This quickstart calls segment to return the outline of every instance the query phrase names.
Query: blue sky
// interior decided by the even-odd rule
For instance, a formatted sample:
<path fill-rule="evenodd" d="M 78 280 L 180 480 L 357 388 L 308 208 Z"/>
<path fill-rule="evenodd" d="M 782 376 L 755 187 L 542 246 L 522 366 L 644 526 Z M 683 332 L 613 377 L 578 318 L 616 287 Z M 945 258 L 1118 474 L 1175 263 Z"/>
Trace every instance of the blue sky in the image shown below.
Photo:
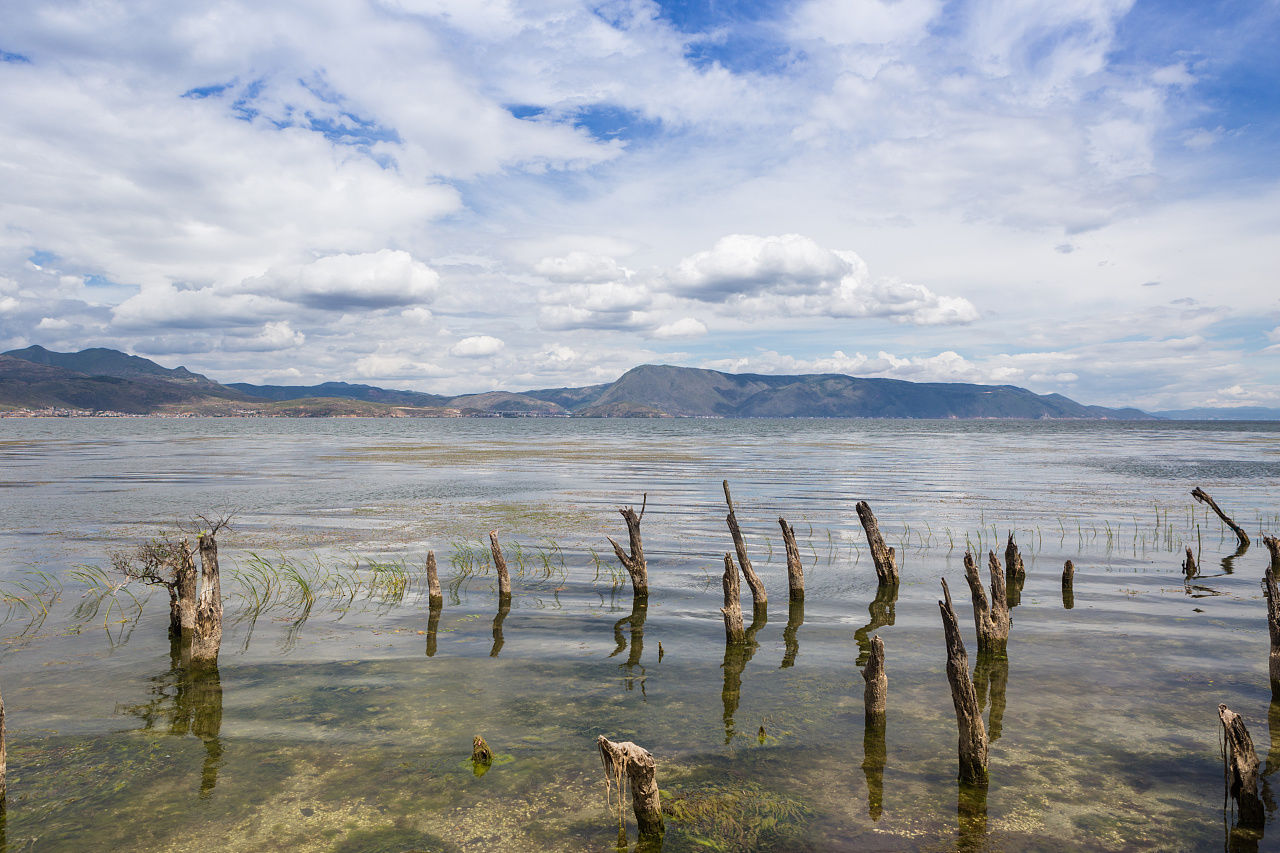
<path fill-rule="evenodd" d="M 1280 3 L 1104 0 L 795 0 L 791 2 L 478 0 L 184 4 L 15 0 L 0 11 L 0 348 L 112 346 L 225 380 L 299 384 L 343 380 L 447 393 L 607 382 L 638 362 L 662 362 L 749 372 L 836 372 L 917 380 L 1010 383 L 1090 402 L 1157 409 L 1197 405 L 1280 405 L 1280 151 Z"/>

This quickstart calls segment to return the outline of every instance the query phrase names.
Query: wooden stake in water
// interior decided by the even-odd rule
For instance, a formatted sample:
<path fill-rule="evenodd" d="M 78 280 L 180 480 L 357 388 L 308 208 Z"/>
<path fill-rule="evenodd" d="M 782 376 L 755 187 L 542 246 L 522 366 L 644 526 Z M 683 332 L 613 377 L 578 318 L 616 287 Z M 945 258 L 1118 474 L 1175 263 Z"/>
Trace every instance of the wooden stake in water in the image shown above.
<path fill-rule="evenodd" d="M 443 603 L 442 592 L 438 576 L 438 571 L 436 557 L 433 551 L 429 551 L 426 560 L 426 569 L 428 585 L 429 599 L 429 606 L 433 607 L 437 607 Z"/>
<path fill-rule="evenodd" d="M 727 480 L 723 480 L 722 485 L 729 512 L 726 518 L 726 522 L 731 534 L 740 567 L 753 596 L 753 609 L 758 609 L 767 605 L 767 595 L 763 583 L 755 572 L 748 555 L 745 541 L 736 517 L 736 513 Z"/>
<path fill-rule="evenodd" d="M 724 620 L 726 635 L 726 641 L 730 643 L 741 643 L 746 638 L 740 601 L 740 582 L 737 568 L 730 554 L 724 553 L 724 573 L 722 579 L 722 584 L 724 596 L 724 606 L 720 609 Z"/>
<path fill-rule="evenodd" d="M 647 503 L 647 492 L 643 496 L 641 512 L 637 514 L 632 507 L 625 507 L 618 510 L 627 525 L 630 553 L 626 553 L 612 537 L 607 537 L 619 560 L 630 576 L 633 588 L 633 596 L 643 598 L 648 596 L 647 562 L 644 555 L 640 531 L 640 525 Z"/>
<path fill-rule="evenodd" d="M 964 558 L 966 580 L 971 592 L 978 648 L 979 652 L 988 651 L 1002 651 L 1006 648 L 1011 622 L 1010 610 L 1006 594 L 1005 574 L 994 552 L 989 552 L 989 561 L 991 598 L 989 603 L 981 581 L 976 563 L 971 553 L 966 552 Z"/>
<path fill-rule="evenodd" d="M 1208 505 L 1214 512 L 1236 535 L 1240 545 L 1247 547 L 1251 542 L 1245 530 L 1241 527 L 1222 510 L 1210 496 L 1198 486 L 1191 492 L 1192 497 L 1197 501 Z"/>
<path fill-rule="evenodd" d="M 1268 536 L 1264 536 L 1263 541 L 1269 552 L 1270 556 L 1270 564 L 1273 569 L 1280 570 L 1280 540 L 1275 537 Z"/>
<path fill-rule="evenodd" d="M 888 680 L 885 668 L 885 654 L 883 640 L 877 635 L 871 639 L 871 650 L 867 665 L 860 671 L 865 682 L 864 695 L 864 710 L 867 725 L 884 723 L 886 713 Z"/>
<path fill-rule="evenodd" d="M 1269 566 L 1265 571 L 1262 585 L 1267 603 L 1269 635 L 1270 639 L 1269 673 L 1273 699 L 1280 699 L 1280 591 L 1277 587 L 1276 574 Z"/>
<path fill-rule="evenodd" d="M 779 517 L 778 522 L 781 528 L 786 554 L 789 588 L 789 600 L 794 602 L 803 600 L 805 594 L 803 569 L 794 529 L 784 518 Z"/>
<path fill-rule="evenodd" d="M 968 660 L 947 584 L 943 578 L 944 601 L 939 601 L 947 650 L 946 668 L 957 719 L 958 735 L 959 779 L 964 782 L 984 786 L 988 783 L 988 740 L 975 689 L 969 673 Z"/>
<path fill-rule="evenodd" d="M 856 510 L 867 537 L 874 565 L 880 584 L 889 584 L 898 585 L 899 575 L 896 563 L 896 553 L 894 549 L 886 546 L 878 527 L 878 522 L 867 501 L 859 501 L 856 505 Z"/>
<path fill-rule="evenodd" d="M 1073 580 L 1075 567 L 1071 560 L 1065 560 L 1061 583 L 1063 604 L 1065 609 L 1073 609 L 1074 605 L 1074 601 Z"/>
<path fill-rule="evenodd" d="M 1260 829 L 1265 825 L 1265 814 L 1262 802 L 1258 796 L 1259 762 L 1250 736 L 1240 716 L 1232 711 L 1224 704 L 1219 704 L 1218 710 L 1225 737 L 1225 758 L 1227 766 L 1227 792 L 1236 802 L 1239 814 L 1238 825 L 1245 828 Z"/>
<path fill-rule="evenodd" d="M 632 742 L 612 742 L 602 735 L 597 738 L 597 746 L 606 777 L 608 798 L 611 805 L 613 789 L 617 788 L 619 813 L 621 819 L 622 795 L 622 777 L 626 777 L 632 793 L 632 804 L 638 827 L 640 843 L 650 845 L 661 840 L 665 831 L 661 810 L 660 796 L 656 774 L 656 761 L 651 753 Z"/>
<path fill-rule="evenodd" d="M 499 594 L 499 601 L 511 599 L 511 583 L 508 568 L 501 549 L 496 531 L 490 531 L 490 537 L 491 551 L 498 578 Z"/>
<path fill-rule="evenodd" d="M 199 535 L 198 544 L 201 560 L 201 587 L 197 602 L 191 652 L 192 662 L 207 664 L 216 664 L 218 658 L 223 631 L 223 619 L 224 611 L 220 585 L 220 571 L 216 535 L 226 524 L 225 519 L 212 524 L 210 528 Z"/>
<path fill-rule="evenodd" d="M 1193 577 L 1198 573 L 1198 568 L 1191 548 L 1187 547 L 1185 551 L 1185 558 L 1182 564 L 1182 569 L 1187 578 Z"/>

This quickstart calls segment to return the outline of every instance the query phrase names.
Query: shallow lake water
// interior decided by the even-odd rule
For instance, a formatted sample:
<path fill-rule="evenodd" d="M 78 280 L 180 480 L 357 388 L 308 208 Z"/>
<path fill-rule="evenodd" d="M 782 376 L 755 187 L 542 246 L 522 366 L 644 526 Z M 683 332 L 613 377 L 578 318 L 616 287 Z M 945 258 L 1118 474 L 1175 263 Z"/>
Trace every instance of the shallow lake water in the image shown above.
<path fill-rule="evenodd" d="M 668 816 L 664 850 L 1127 850 L 1280 849 L 1270 782 L 1280 763 L 1280 705 L 1270 701 L 1262 532 L 1280 534 L 1280 424 L 777 420 L 0 420 L 0 616 L 0 682 L 7 712 L 9 775 L 3 839 L 10 850 L 608 851 L 618 846 L 617 796 L 609 806 L 595 739 L 632 740 L 654 753 Z M 169 534 L 196 515 L 233 518 L 219 537 L 228 619 L 218 669 L 194 678 L 170 657 L 167 594 L 135 585 L 101 598 L 111 554 Z M 956 731 L 938 605 L 942 577 L 949 581 L 992 738 L 986 795 L 957 784 Z M 966 549 L 1002 554 L 1012 532 L 1028 567 L 1004 659 L 979 659 L 962 559 Z M 1218 702 L 1242 714 L 1263 762 L 1268 823 L 1263 839 L 1236 832 L 1224 799 Z M 745 584 L 750 643 L 727 647 L 721 614 L 723 554 L 731 548 L 721 481 L 727 479 L 769 605 L 753 622 Z M 627 541 L 619 506 L 642 506 L 651 591 L 647 608 L 633 611 L 629 584 L 605 537 Z M 889 684 L 886 729 L 864 731 L 862 656 L 873 634 L 884 638 Z M 903 568 L 896 597 L 881 596 L 854 504 L 867 499 Z M 808 585 L 803 607 L 789 606 L 779 515 L 795 526 Z M 511 608 L 499 611 L 488 531 L 497 530 L 514 576 Z M 1189 494 L 1205 488 L 1256 540 L 1238 555 L 1234 535 Z M 434 550 L 445 590 L 443 609 L 429 609 L 423 563 Z M 472 736 L 483 735 L 498 757 L 483 774 L 470 763 Z M 1187 581 L 1180 566 L 1187 546 L 1197 555 L 1200 575 Z M 1064 597 L 1060 577 L 1065 559 L 1077 566 L 1072 594 Z M 622 814 L 635 844 L 629 798 Z"/>

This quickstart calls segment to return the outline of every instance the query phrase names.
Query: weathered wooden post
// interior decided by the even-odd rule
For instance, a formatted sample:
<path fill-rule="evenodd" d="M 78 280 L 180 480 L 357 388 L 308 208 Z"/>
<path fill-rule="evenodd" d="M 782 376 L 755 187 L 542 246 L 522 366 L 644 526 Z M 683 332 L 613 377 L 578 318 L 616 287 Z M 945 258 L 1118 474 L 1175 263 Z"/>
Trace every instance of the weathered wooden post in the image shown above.
<path fill-rule="evenodd" d="M 899 575 L 896 563 L 896 553 L 894 549 L 886 546 L 878 527 L 878 521 L 866 501 L 859 501 L 856 505 L 856 510 L 867 537 L 873 562 L 880 584 L 898 585 Z"/>
<path fill-rule="evenodd" d="M 1265 545 L 1268 549 L 1270 557 L 1270 564 L 1273 569 L 1280 570 L 1280 539 L 1269 536 L 1264 536 L 1263 540 Z"/>
<path fill-rule="evenodd" d="M 778 521 L 781 528 L 786 555 L 789 587 L 789 600 L 793 602 L 803 601 L 805 594 L 803 568 L 794 529 L 784 518 L 779 517 Z"/>
<path fill-rule="evenodd" d="M 173 632 L 173 608 L 176 604 L 178 628 L 175 636 L 187 643 L 194 637 L 196 617 L 199 574 L 195 564 L 188 540 L 184 539 L 179 542 L 175 555 L 176 559 L 174 567 L 173 589 L 171 593 L 171 636 Z"/>
<path fill-rule="evenodd" d="M 633 597 L 647 598 L 648 592 L 647 563 L 644 555 L 640 531 L 640 525 L 647 503 L 647 493 L 643 493 L 642 510 L 637 514 L 632 507 L 625 507 L 618 510 L 627 525 L 630 553 L 624 552 L 619 544 L 611 537 L 607 537 L 619 560 L 630 576 L 633 588 Z"/>
<path fill-rule="evenodd" d="M 729 510 L 726 520 L 735 548 L 741 569 L 753 596 L 753 610 L 767 605 L 767 595 L 763 583 L 755 572 L 748 555 L 745 541 L 736 517 L 736 512 L 731 496 L 728 481 L 724 480 L 722 484 L 725 497 Z"/>
<path fill-rule="evenodd" d="M 660 796 L 656 774 L 656 762 L 651 753 L 632 742 L 612 742 L 602 735 L 597 738 L 597 746 L 605 773 L 610 802 L 613 786 L 617 787 L 619 802 L 619 813 L 621 817 L 623 789 L 622 780 L 625 774 L 632 793 L 632 804 L 637 822 L 640 843 L 660 842 L 665 830 L 661 810 Z"/>
<path fill-rule="evenodd" d="M 1024 563 L 1014 539 L 1014 534 L 1010 531 L 1005 551 L 1006 599 L 1010 609 L 1019 605 L 1022 588 L 1025 584 L 1026 574 Z"/>
<path fill-rule="evenodd" d="M 1240 716 L 1232 711 L 1224 704 L 1219 704 L 1218 711 L 1224 732 L 1227 767 L 1227 787 L 1229 795 L 1235 800 L 1238 810 L 1240 827 L 1260 830 L 1265 824 L 1265 815 L 1263 805 L 1258 795 L 1258 778 L 1259 761 L 1250 736 Z"/>
<path fill-rule="evenodd" d="M 868 789 L 868 811 L 873 821 L 878 820 L 883 810 L 883 777 L 886 758 L 886 715 L 888 682 L 885 667 L 884 643 L 878 635 L 870 640 L 871 649 L 868 664 L 860 671 L 865 681 L 864 696 L 864 757 L 862 766 Z"/>
<path fill-rule="evenodd" d="M 1267 615 L 1270 641 L 1269 670 L 1270 683 L 1273 698 L 1280 699 L 1280 589 L 1278 589 L 1276 575 L 1270 566 L 1264 571 L 1263 588 L 1267 604 L 1268 615 Z"/>
<path fill-rule="evenodd" d="M 959 779 L 963 782 L 985 786 L 988 781 L 988 742 L 975 689 L 969 674 L 967 657 L 947 584 L 943 578 L 944 601 L 939 601 L 947 650 L 947 670 L 958 726 Z"/>
<path fill-rule="evenodd" d="M 1062 597 L 1064 609 L 1073 609 L 1074 605 L 1074 600 L 1073 581 L 1075 568 L 1073 562 L 1069 559 L 1064 564 L 1061 583 L 1062 593 Z"/>
<path fill-rule="evenodd" d="M 192 637 L 191 657 L 194 664 L 216 664 L 223 633 L 223 619 L 224 611 L 220 585 L 220 571 L 217 545 L 215 536 L 224 525 L 225 521 L 219 521 L 198 536 L 198 544 L 201 560 L 201 586 L 197 602 L 194 631 Z"/>
<path fill-rule="evenodd" d="M 496 531 L 490 531 L 490 537 L 491 551 L 498 579 L 499 599 L 509 601 L 511 597 L 511 583 L 508 568 L 500 546 Z"/>
<path fill-rule="evenodd" d="M 1196 501 L 1208 505 L 1213 511 L 1235 534 L 1241 546 L 1247 546 L 1251 543 L 1249 537 L 1243 528 L 1242 528 L 1222 510 L 1210 496 L 1199 487 L 1192 490 L 1191 495 Z"/>
<path fill-rule="evenodd" d="M 731 556 L 727 552 L 724 556 L 724 571 L 722 582 L 724 597 L 724 606 L 720 609 L 724 620 L 726 635 L 726 641 L 730 643 L 742 643 L 745 638 L 745 633 L 742 610 L 740 603 L 740 582 L 737 569 Z"/>
<path fill-rule="evenodd" d="M 981 581 L 975 561 L 971 553 L 966 552 L 964 558 L 966 580 L 971 591 L 978 648 L 979 652 L 990 651 L 1002 651 L 1006 648 L 1011 622 L 1010 611 L 1005 593 L 1005 575 L 994 552 L 989 552 L 991 599 L 989 603 Z"/>
<path fill-rule="evenodd" d="M 865 682 L 864 693 L 864 712 L 867 724 L 878 722 L 883 723 L 886 714 L 888 681 L 885 665 L 884 641 L 877 635 L 872 638 L 870 654 L 867 665 L 860 671 Z"/>
<path fill-rule="evenodd" d="M 1185 551 L 1185 558 L 1182 564 L 1182 569 L 1186 578 L 1192 578 L 1197 574 L 1198 570 L 1192 549 L 1188 546 Z"/>
<path fill-rule="evenodd" d="M 442 590 L 439 581 L 437 563 L 434 551 L 429 551 L 426 560 L 426 567 L 428 586 L 429 611 L 428 618 L 426 656 L 433 657 L 437 650 L 437 638 L 438 628 L 443 602 Z"/>

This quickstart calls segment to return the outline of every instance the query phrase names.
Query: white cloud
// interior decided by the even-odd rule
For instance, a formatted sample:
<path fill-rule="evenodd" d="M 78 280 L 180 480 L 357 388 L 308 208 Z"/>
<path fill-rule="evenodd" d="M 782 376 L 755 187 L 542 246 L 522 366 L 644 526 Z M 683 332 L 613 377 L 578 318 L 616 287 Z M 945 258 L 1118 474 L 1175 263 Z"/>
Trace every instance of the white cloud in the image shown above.
<path fill-rule="evenodd" d="M 367 379 L 396 379 L 411 378 L 418 379 L 440 374 L 440 369 L 430 362 L 419 361 L 400 355 L 371 354 L 355 361 L 355 371 L 357 376 Z"/>
<path fill-rule="evenodd" d="M 705 336 L 708 330 L 705 324 L 695 318 L 685 317 L 673 322 L 664 324 L 658 327 L 651 333 L 652 337 L 660 339 L 691 338 Z"/>
<path fill-rule="evenodd" d="M 279 299 L 322 310 L 340 311 L 408 306 L 431 300 L 439 288 L 439 275 L 404 251 L 383 249 L 377 252 L 356 255 L 340 254 L 320 258 L 308 264 L 272 270 L 261 278 L 247 279 L 233 290 L 267 294 Z"/>
<path fill-rule="evenodd" d="M 624 281 L 631 275 L 630 271 L 621 266 L 611 257 L 576 251 L 562 257 L 549 257 L 541 259 L 535 266 L 535 272 L 555 282 L 568 283 L 595 283 Z"/>
<path fill-rule="evenodd" d="M 479 335 L 463 338 L 449 350 L 452 355 L 465 358 L 478 358 L 494 355 L 501 351 L 505 345 L 501 339 L 487 335 Z"/>
<path fill-rule="evenodd" d="M 228 351 L 249 352 L 273 352 L 281 350 L 299 348 L 305 343 L 306 337 L 302 332 L 296 331 L 291 327 L 288 321 L 273 321 L 265 324 L 257 334 L 250 336 L 225 336 L 221 346 Z"/>

